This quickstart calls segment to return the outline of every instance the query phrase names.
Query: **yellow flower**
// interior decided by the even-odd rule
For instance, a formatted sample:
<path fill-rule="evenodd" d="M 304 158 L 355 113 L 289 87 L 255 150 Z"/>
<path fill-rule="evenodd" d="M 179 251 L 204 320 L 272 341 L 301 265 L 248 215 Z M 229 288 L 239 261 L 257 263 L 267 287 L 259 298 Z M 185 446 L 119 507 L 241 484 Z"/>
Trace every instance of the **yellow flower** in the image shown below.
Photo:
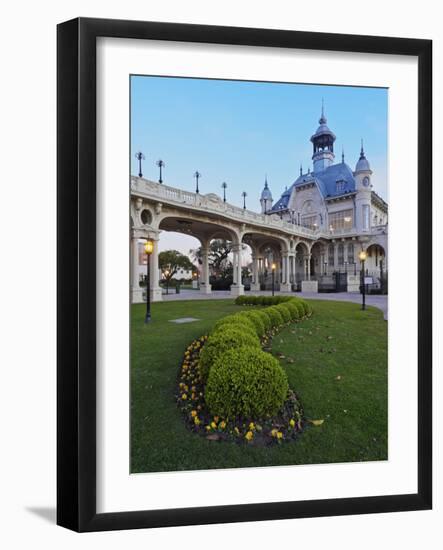
<path fill-rule="evenodd" d="M 270 430 L 272 431 L 270 432 L 272 437 L 276 437 L 278 432 L 278 430 L 274 428 L 275 429 Z"/>
<path fill-rule="evenodd" d="M 187 397 L 186 393 L 183 393 L 181 397 L 182 397 L 182 400 L 186 400 L 187 398 Z"/>
<path fill-rule="evenodd" d="M 294 428 L 295 424 L 295 420 L 293 419 L 291 419 L 289 423 L 292 428 Z"/>
<path fill-rule="evenodd" d="M 211 426 L 210 425 L 206 425 L 206 430 L 209 431 L 211 430 Z"/>
<path fill-rule="evenodd" d="M 279 439 L 279 440 L 283 438 L 283 433 L 279 431 L 277 433 L 277 439 Z"/>
<path fill-rule="evenodd" d="M 199 416 L 195 416 L 194 419 L 195 426 L 196 424 L 197 426 L 200 425 L 201 422 L 199 418 L 197 417 Z"/>
<path fill-rule="evenodd" d="M 245 437 L 248 441 L 253 440 L 251 439 L 255 436 L 254 435 L 252 431 L 248 431 L 245 435 Z"/>
<path fill-rule="evenodd" d="M 240 432 L 239 431 L 238 427 L 235 427 L 234 430 L 237 435 L 239 435 Z"/>
<path fill-rule="evenodd" d="M 192 410 L 191 412 L 191 416 L 194 417 L 198 416 L 197 415 L 197 411 L 196 410 Z"/>
<path fill-rule="evenodd" d="M 224 429 L 226 427 L 226 423 L 224 420 L 220 422 L 219 427 L 219 428 Z"/>
<path fill-rule="evenodd" d="M 252 430 L 256 429 L 255 428 L 255 426 L 253 422 L 252 421 L 249 425 L 249 429 Z"/>
<path fill-rule="evenodd" d="M 215 422 L 211 422 L 211 425 L 210 426 L 214 429 L 218 428 L 217 427 L 217 424 Z"/>

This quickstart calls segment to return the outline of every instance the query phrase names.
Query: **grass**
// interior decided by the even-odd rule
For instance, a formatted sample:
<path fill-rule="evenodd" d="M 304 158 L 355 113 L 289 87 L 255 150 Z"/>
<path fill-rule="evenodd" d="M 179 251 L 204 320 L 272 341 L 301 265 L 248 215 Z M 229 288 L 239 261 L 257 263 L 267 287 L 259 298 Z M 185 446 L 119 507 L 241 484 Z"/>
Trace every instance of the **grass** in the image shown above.
<path fill-rule="evenodd" d="M 234 305 L 232 300 L 158 302 L 152 307 L 153 322 L 144 326 L 144 308 L 142 304 L 132 306 L 131 391 L 131 472 L 147 472 L 339 462 L 381 460 L 387 459 L 387 325 L 380 310 L 370 307 L 363 313 L 357 304 L 316 300 L 311 302 L 315 312 L 312 318 L 286 328 L 273 339 L 272 351 L 280 360 L 288 375 L 290 385 L 299 395 L 307 418 L 313 420 L 325 419 L 321 426 L 307 428 L 296 442 L 263 448 L 224 442 L 209 441 L 187 430 L 173 397 L 176 378 L 184 350 L 192 339 L 208 332 L 219 318 L 245 308 Z M 175 325 L 168 320 L 189 316 L 199 318 L 197 322 Z"/>

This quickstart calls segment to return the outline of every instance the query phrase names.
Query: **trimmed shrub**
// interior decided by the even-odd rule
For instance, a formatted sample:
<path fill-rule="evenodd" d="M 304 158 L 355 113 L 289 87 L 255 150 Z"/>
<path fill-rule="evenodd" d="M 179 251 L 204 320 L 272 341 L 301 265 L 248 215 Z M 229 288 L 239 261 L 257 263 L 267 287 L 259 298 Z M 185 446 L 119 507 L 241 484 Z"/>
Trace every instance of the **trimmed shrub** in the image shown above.
<path fill-rule="evenodd" d="M 266 313 L 266 309 L 259 309 L 254 312 L 261 318 L 265 328 L 265 332 L 269 331 L 272 327 L 272 322 L 270 316 Z"/>
<path fill-rule="evenodd" d="M 243 305 L 248 303 L 249 298 L 248 296 L 240 295 L 242 296 L 238 296 L 235 300 L 235 304 L 238 305 Z"/>
<path fill-rule="evenodd" d="M 265 332 L 265 326 L 263 321 L 261 317 L 258 313 L 257 311 L 244 311 L 246 312 L 241 312 L 239 315 L 243 316 L 250 320 L 251 320 L 254 325 L 257 335 L 260 338 L 264 336 Z"/>
<path fill-rule="evenodd" d="M 302 304 L 300 299 L 296 299 L 295 301 L 294 299 L 294 303 L 298 309 L 299 313 L 299 318 L 301 319 L 303 318 L 305 314 L 303 305 Z"/>
<path fill-rule="evenodd" d="M 205 399 L 211 414 L 227 418 L 237 417 L 258 418 L 276 414 L 283 404 L 288 393 L 288 381 L 285 373 L 277 359 L 256 347 L 243 346 L 227 350 L 218 357 L 210 369 L 209 376 L 205 391 Z"/>
<path fill-rule="evenodd" d="M 288 308 L 287 309 L 287 304 L 283 302 L 284 303 L 278 304 L 280 305 L 275 306 L 279 311 L 283 318 L 285 323 L 289 323 L 291 320 L 291 314 Z"/>
<path fill-rule="evenodd" d="M 272 328 L 276 328 L 284 323 L 284 320 L 280 312 L 276 307 L 277 306 L 270 306 L 265 309 L 266 313 L 271 317 L 272 324 Z"/>
<path fill-rule="evenodd" d="M 219 320 L 215 325 L 212 333 L 215 333 L 219 329 L 223 327 L 238 327 L 242 330 L 248 331 L 253 334 L 256 334 L 256 329 L 254 324 L 251 319 L 248 318 L 240 313 L 238 313 L 233 315 L 229 315 Z"/>
<path fill-rule="evenodd" d="M 304 311 L 304 315 L 308 315 L 310 311 L 309 305 L 308 304 L 305 300 L 301 299 L 300 302 L 302 306 Z"/>
<path fill-rule="evenodd" d="M 299 319 L 300 316 L 299 311 L 296 304 L 294 300 L 291 300 L 284 304 L 284 305 L 289 311 L 291 315 L 291 320 L 295 320 Z"/>
<path fill-rule="evenodd" d="M 221 327 L 211 334 L 207 340 L 200 353 L 199 360 L 199 372 L 203 381 L 208 380 L 208 375 L 213 364 L 222 353 L 228 349 L 245 346 L 260 349 L 260 342 L 258 337 L 254 334 L 239 327 L 229 327 Z"/>

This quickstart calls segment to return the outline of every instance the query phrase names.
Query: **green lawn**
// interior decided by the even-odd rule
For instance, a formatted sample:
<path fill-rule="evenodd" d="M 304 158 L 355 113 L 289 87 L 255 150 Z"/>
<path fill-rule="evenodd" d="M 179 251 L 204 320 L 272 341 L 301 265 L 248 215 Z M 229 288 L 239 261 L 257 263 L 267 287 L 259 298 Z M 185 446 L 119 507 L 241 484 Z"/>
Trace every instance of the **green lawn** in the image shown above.
<path fill-rule="evenodd" d="M 387 459 L 387 325 L 380 310 L 370 307 L 363 313 L 357 304 L 311 300 L 314 311 L 313 317 L 284 329 L 273 340 L 272 353 L 286 357 L 280 360 L 288 375 L 290 386 L 299 394 L 307 419 L 325 419 L 320 427 L 308 427 L 297 441 L 265 448 L 227 442 L 209 441 L 187 430 L 174 400 L 175 382 L 184 350 L 192 339 L 208 332 L 219 318 L 242 309 L 230 300 L 196 300 L 152 304 L 152 324 L 144 325 L 144 304 L 132 306 L 131 392 L 132 472 L 183 470 L 377 460 Z M 168 320 L 189 316 L 198 318 L 199 322 L 177 325 Z"/>

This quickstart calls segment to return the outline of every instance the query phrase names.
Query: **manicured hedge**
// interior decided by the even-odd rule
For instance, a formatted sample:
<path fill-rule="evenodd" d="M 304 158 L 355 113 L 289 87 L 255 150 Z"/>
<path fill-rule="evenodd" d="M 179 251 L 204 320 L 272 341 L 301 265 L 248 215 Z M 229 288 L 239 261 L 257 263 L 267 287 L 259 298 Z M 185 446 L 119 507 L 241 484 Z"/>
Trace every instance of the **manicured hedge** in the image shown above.
<path fill-rule="evenodd" d="M 260 350 L 260 341 L 256 334 L 252 333 L 247 330 L 243 330 L 239 327 L 221 326 L 209 336 L 200 353 L 199 360 L 199 373 L 203 381 L 206 381 L 211 368 L 216 359 L 225 351 L 228 349 L 244 346 L 254 347 Z"/>
<path fill-rule="evenodd" d="M 219 320 L 201 350 L 199 360 L 199 371 L 203 382 L 207 382 L 211 369 L 220 356 L 228 350 L 246 347 L 260 349 L 260 340 L 268 333 L 288 323 L 302 319 L 313 312 L 307 301 L 291 296 L 251 296 L 240 296 L 236 299 L 235 304 L 245 305 L 264 306 L 242 311 Z"/>
<path fill-rule="evenodd" d="M 284 403 L 288 392 L 288 382 L 286 374 L 278 361 L 272 355 L 254 347 L 243 346 L 227 350 L 220 354 L 211 368 L 205 391 L 205 400 L 211 414 L 227 418 L 237 417 L 254 418 L 261 418 L 267 415 L 275 415 Z"/>

